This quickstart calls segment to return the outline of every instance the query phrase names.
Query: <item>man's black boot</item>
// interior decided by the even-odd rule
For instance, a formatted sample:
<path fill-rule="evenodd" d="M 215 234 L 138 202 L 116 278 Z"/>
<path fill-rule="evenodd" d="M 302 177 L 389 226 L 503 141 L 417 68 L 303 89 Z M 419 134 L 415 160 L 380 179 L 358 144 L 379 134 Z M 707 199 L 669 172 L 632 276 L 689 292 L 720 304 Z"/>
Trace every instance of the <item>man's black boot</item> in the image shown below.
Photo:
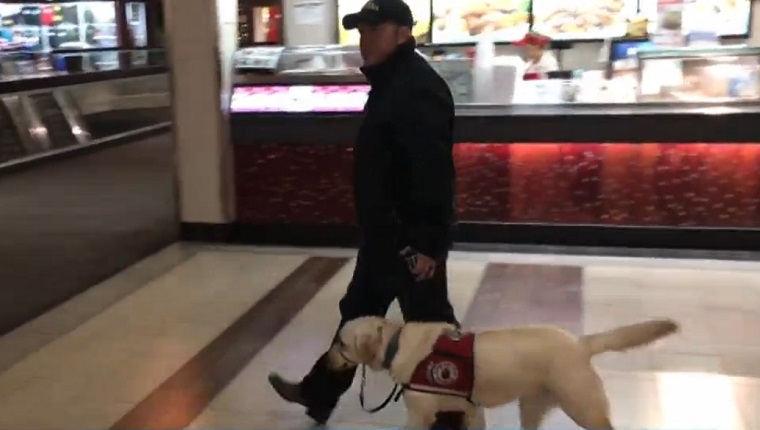
<path fill-rule="evenodd" d="M 301 405 L 307 408 L 306 414 L 318 424 L 323 425 L 327 422 L 334 408 L 329 407 L 320 407 L 310 404 L 303 395 L 301 389 L 301 384 L 289 382 L 276 373 L 271 373 L 268 378 L 270 384 L 275 391 L 283 400 Z"/>

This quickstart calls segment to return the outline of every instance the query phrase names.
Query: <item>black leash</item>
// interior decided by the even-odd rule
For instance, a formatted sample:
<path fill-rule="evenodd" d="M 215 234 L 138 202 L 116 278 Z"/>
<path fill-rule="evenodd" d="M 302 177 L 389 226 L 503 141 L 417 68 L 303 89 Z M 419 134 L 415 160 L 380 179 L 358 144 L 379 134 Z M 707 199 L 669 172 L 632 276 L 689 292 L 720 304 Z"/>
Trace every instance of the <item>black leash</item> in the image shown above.
<path fill-rule="evenodd" d="M 361 377 L 361 381 L 359 397 L 360 403 L 363 410 L 369 413 L 374 413 L 378 412 L 386 407 L 392 401 L 397 402 L 401 396 L 403 392 L 403 388 L 399 384 L 395 384 L 391 392 L 387 398 L 378 406 L 371 409 L 367 409 L 365 405 L 365 398 L 366 376 L 366 366 L 362 364 Z"/>

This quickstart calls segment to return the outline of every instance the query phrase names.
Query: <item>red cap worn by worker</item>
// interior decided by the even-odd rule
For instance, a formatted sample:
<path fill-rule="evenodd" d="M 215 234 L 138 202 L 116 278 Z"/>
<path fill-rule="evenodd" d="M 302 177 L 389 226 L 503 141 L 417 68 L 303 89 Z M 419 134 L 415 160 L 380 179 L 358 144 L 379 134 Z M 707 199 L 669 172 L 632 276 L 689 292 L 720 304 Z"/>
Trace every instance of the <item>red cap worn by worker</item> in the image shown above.
<path fill-rule="evenodd" d="M 531 46 L 546 47 L 551 43 L 551 39 L 548 37 L 535 32 L 528 32 L 524 37 L 524 38 L 514 43 L 514 45 L 519 46 Z"/>

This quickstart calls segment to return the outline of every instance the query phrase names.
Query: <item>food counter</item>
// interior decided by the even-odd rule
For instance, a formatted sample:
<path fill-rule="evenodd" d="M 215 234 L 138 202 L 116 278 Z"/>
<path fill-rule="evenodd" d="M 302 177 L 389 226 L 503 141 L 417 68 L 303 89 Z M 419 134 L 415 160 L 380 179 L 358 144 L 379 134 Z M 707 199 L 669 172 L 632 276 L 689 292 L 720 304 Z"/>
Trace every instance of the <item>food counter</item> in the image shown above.
<path fill-rule="evenodd" d="M 661 85 L 659 90 L 639 91 L 640 100 L 629 103 L 559 103 L 539 105 L 483 105 L 460 103 L 457 107 L 454 149 L 457 173 L 458 242 L 543 243 L 571 245 L 719 249 L 760 249 L 760 107 L 756 73 L 760 54 L 750 50 L 746 56 L 754 59 L 755 68 L 749 68 L 755 87 L 739 89 L 735 77 L 723 83 L 730 97 L 719 97 L 711 86 L 707 96 L 690 88 L 695 83 L 686 78 L 678 85 Z M 355 245 L 352 181 L 352 148 L 368 87 L 354 74 L 351 79 L 336 83 L 325 77 L 317 84 L 296 83 L 297 91 L 286 90 L 292 84 L 241 84 L 233 96 L 231 114 L 238 224 L 237 240 L 304 245 Z M 688 101 L 668 97 L 680 93 L 692 94 Z M 668 57 L 661 52 L 652 55 L 651 62 Z M 704 51 L 691 56 L 707 62 Z M 718 54 L 722 64 L 734 57 Z M 688 56 L 682 56 L 681 65 L 688 65 Z M 639 75 L 644 77 L 646 67 L 640 67 Z"/>

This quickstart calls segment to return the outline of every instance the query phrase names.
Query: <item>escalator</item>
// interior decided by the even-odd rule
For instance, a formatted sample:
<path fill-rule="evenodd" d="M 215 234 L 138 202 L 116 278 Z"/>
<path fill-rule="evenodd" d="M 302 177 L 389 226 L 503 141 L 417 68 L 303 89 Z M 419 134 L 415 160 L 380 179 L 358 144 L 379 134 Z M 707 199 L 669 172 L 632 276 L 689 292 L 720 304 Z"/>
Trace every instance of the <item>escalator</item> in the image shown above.
<path fill-rule="evenodd" d="M 53 149 L 63 148 L 69 146 L 76 145 L 78 142 L 67 119 L 52 92 L 47 92 L 31 95 L 30 98 L 40 117 L 41 122 L 47 130 L 50 143 Z"/>
<path fill-rule="evenodd" d="M 171 110 L 166 73 L 148 76 L 0 94 L 0 238 L 0 336 L 177 240 L 179 236 L 179 225 L 176 214 L 173 160 L 174 150 L 169 121 Z"/>
<path fill-rule="evenodd" d="M 171 113 L 168 78 L 165 72 L 152 75 L 93 82 L 73 85 L 45 87 L 7 94 L 0 94 L 0 175 L 21 168 L 63 155 L 92 150 L 95 146 L 148 136 L 169 129 Z"/>
<path fill-rule="evenodd" d="M 27 151 L 23 144 L 10 114 L 7 108 L 4 104 L 0 103 L 0 163 L 11 161 L 22 157 L 26 155 Z"/>

